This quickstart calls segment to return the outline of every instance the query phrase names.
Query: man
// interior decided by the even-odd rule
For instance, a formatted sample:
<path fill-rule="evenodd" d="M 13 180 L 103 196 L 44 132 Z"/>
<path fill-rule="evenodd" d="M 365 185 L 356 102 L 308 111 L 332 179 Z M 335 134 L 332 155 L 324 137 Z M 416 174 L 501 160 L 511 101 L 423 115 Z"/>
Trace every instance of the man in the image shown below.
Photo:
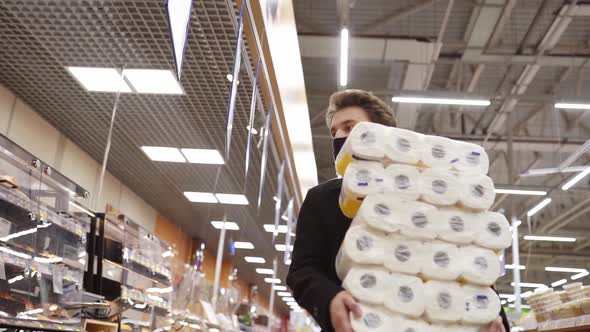
<path fill-rule="evenodd" d="M 352 220 L 343 215 L 339 207 L 338 199 L 342 183 L 342 179 L 332 179 L 313 188 L 309 191 L 300 210 L 292 260 L 286 284 L 292 289 L 295 300 L 311 314 L 324 331 L 352 332 L 349 315 L 351 311 L 356 318 L 361 318 L 361 310 L 353 297 L 341 287 L 341 283 L 335 271 L 335 258 Z M 353 127 L 359 122 L 368 121 L 396 127 L 393 111 L 381 100 L 369 92 L 361 90 L 345 90 L 332 94 L 325 119 L 333 141 L 334 159 Z M 490 324 L 488 332 L 506 332 L 510 329 L 503 310 L 498 319 Z"/>

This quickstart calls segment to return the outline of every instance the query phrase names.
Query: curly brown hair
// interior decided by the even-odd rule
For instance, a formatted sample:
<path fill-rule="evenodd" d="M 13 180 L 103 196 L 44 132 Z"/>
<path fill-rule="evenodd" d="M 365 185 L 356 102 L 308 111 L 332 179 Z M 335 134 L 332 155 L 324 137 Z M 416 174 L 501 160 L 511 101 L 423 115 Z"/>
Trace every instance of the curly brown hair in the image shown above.
<path fill-rule="evenodd" d="M 358 106 L 367 112 L 371 122 L 382 124 L 388 126 L 394 127 L 397 125 L 394 112 L 387 104 L 370 92 L 368 91 L 357 89 L 348 89 L 333 93 L 330 97 L 329 104 L 326 114 L 326 123 L 329 129 L 335 113 L 344 108 L 354 106 Z"/>

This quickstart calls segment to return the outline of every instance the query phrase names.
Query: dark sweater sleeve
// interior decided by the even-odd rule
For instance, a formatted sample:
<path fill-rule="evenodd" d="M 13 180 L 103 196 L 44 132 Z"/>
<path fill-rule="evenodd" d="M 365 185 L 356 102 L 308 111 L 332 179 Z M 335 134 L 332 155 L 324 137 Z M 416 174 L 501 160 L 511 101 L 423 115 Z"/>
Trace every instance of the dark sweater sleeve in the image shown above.
<path fill-rule="evenodd" d="M 303 202 L 299 215 L 291 265 L 287 277 L 287 284 L 291 288 L 294 297 L 298 304 L 309 312 L 324 331 L 333 331 L 329 308 L 331 300 L 342 290 L 340 285 L 328 277 L 328 269 L 335 263 L 329 259 L 325 231 L 319 212 L 318 207 L 314 202 L 312 191 L 310 191 Z"/>
<path fill-rule="evenodd" d="M 502 319 L 502 322 L 506 331 L 506 332 L 510 332 L 511 331 L 508 319 L 506 314 L 502 306 L 501 308 L 500 315 Z"/>

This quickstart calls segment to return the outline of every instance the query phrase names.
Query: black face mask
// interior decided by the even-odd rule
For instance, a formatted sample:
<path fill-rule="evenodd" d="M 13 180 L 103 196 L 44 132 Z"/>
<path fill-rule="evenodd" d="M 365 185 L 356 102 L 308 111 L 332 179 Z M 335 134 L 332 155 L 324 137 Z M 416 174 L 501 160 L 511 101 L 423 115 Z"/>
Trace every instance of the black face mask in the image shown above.
<path fill-rule="evenodd" d="M 345 142 L 347 138 L 348 137 L 342 137 L 338 138 L 334 138 L 333 141 L 333 155 L 335 161 L 337 157 Z"/>

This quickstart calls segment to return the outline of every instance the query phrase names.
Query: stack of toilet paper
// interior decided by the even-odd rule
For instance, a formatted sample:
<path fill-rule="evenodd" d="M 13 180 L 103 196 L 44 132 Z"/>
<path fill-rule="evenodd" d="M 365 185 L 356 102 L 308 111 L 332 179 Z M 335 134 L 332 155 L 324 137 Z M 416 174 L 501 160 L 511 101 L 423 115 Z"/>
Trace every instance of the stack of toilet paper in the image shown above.
<path fill-rule="evenodd" d="M 501 274 L 498 252 L 510 246 L 512 237 L 508 222 L 502 214 L 488 211 L 495 199 L 494 183 L 486 174 L 489 167 L 489 159 L 482 147 L 441 137 L 429 136 L 372 123 L 359 123 L 354 128 L 337 158 L 336 167 L 343 180 L 339 203 L 344 214 L 353 219 L 336 259 L 336 269 L 345 289 L 361 303 L 362 319 L 352 319 L 353 329 L 357 332 L 376 331 L 478 331 L 480 327 L 496 319 L 500 311 L 500 299 L 490 287 Z"/>

